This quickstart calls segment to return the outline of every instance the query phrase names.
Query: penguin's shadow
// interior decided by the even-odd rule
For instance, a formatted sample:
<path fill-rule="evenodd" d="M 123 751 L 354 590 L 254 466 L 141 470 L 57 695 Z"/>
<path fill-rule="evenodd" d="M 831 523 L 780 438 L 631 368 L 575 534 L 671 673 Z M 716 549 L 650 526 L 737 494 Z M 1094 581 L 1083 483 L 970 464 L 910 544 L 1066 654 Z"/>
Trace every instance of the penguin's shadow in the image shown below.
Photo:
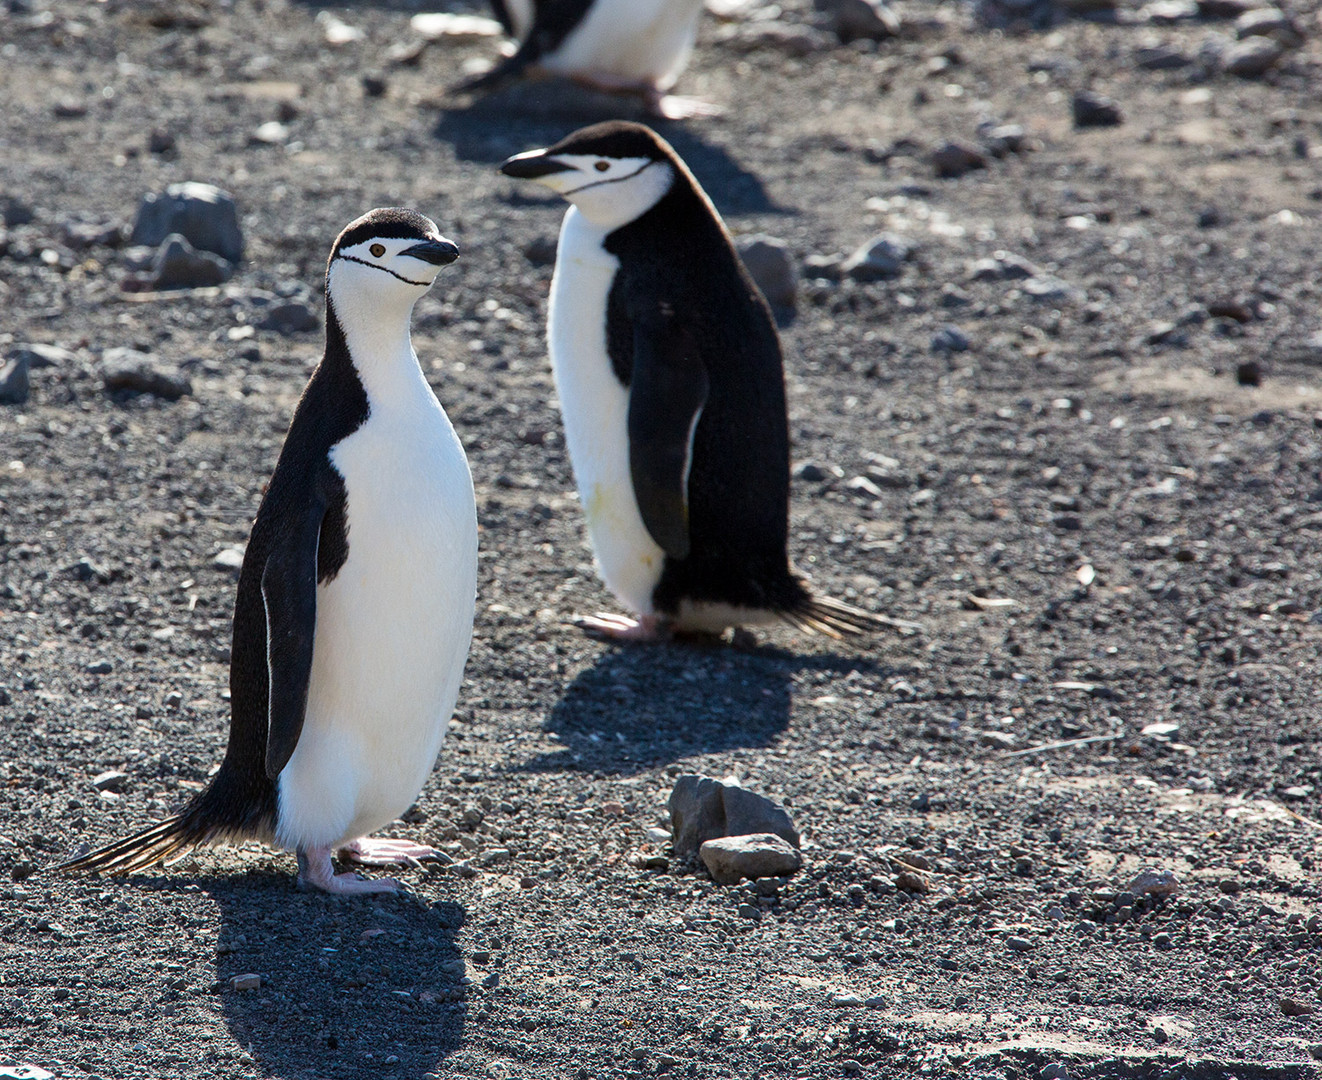
<path fill-rule="evenodd" d="M 879 679 L 895 672 L 871 658 L 830 653 L 801 655 L 766 645 L 746 652 L 725 646 L 672 643 L 666 645 L 612 647 L 592 666 L 577 676 L 548 714 L 543 726 L 563 744 L 563 750 L 540 754 L 516 767 L 517 771 L 593 771 L 629 775 L 693 756 L 774 745 L 789 727 L 795 672 L 812 669 L 846 674 L 859 670 Z"/>
<path fill-rule="evenodd" d="M 549 78 L 526 80 L 466 100 L 456 96 L 454 105 L 442 108 L 433 132 L 438 140 L 449 143 L 460 160 L 496 166 L 512 154 L 551 145 L 581 126 L 612 119 L 626 119 L 646 123 L 673 145 L 723 215 L 793 212 L 774 203 L 759 178 L 736 161 L 725 148 L 703 138 L 695 126 L 657 119 L 629 96 L 596 92 L 566 80 Z"/>
<path fill-rule="evenodd" d="M 462 906 L 449 901 L 424 904 L 414 896 L 375 895 L 341 898 L 295 890 L 293 874 L 251 872 L 234 877 L 154 879 L 162 890 L 198 885 L 220 908 L 214 993 L 234 1040 L 252 1056 L 260 1075 L 283 1078 L 340 1077 L 386 1074 L 415 1077 L 438 1070 L 438 1063 L 459 1048 L 468 1010 L 460 980 L 465 968 L 455 938 L 466 917 Z M 254 989 L 237 989 L 231 979 L 258 974 L 262 984 Z"/>

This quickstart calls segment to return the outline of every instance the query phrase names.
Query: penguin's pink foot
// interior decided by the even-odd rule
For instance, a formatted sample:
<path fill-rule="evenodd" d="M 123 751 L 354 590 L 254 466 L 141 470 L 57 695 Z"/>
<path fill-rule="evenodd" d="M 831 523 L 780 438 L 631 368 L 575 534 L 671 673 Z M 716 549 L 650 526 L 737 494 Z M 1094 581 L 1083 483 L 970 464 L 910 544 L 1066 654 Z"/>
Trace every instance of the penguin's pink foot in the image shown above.
<path fill-rule="evenodd" d="M 397 839 L 364 837 L 353 841 L 339 849 L 338 854 L 342 860 L 372 866 L 416 865 L 422 861 L 439 858 L 441 854 L 437 849 L 410 841 Z"/>
<path fill-rule="evenodd" d="M 334 874 L 330 847 L 309 848 L 298 848 L 297 855 L 299 870 L 297 885 L 300 891 L 319 891 L 334 895 L 356 895 L 400 892 L 403 888 L 401 883 L 393 879 L 386 878 L 370 880 L 361 878 L 355 873 Z"/>
<path fill-rule="evenodd" d="M 647 110 L 659 118 L 675 121 L 720 115 L 722 110 L 717 106 L 697 98 L 667 94 L 653 88 L 643 91 Z"/>
<path fill-rule="evenodd" d="M 655 615 L 645 615 L 636 620 L 627 616 L 608 613 L 598 613 L 593 616 L 576 616 L 573 620 L 575 625 L 589 633 L 620 641 L 649 642 L 668 640 L 671 636 L 669 626 Z"/>

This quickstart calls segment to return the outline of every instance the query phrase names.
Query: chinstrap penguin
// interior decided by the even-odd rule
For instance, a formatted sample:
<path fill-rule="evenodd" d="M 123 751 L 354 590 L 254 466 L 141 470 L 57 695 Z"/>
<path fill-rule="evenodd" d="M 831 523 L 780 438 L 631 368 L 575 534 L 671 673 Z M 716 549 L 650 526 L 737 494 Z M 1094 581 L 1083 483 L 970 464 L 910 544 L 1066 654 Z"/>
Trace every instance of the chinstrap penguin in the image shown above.
<path fill-rule="evenodd" d="M 715 110 L 704 102 L 667 94 L 690 58 L 704 4 L 702 0 L 491 0 L 498 20 L 520 44 L 513 54 L 498 62 L 489 72 L 460 84 L 458 91 L 491 88 L 536 68 L 570 78 L 601 91 L 641 93 L 650 111 L 669 120 L 712 114 Z"/>
<path fill-rule="evenodd" d="M 395 892 L 399 882 L 333 873 L 332 853 L 373 865 L 404 864 L 436 854 L 431 848 L 402 841 L 363 839 L 407 810 L 431 772 L 453 711 L 471 638 L 476 589 L 477 527 L 472 483 L 463 448 L 419 366 L 410 338 L 411 309 L 459 250 L 425 217 L 408 209 L 376 209 L 348 225 L 336 240 L 327 267 L 326 351 L 303 393 L 252 528 L 239 580 L 233 623 L 230 733 L 226 756 L 212 780 L 177 816 L 63 865 L 64 870 L 125 874 L 198 846 L 253 838 L 297 853 L 300 887 L 338 893 Z"/>
<path fill-rule="evenodd" d="M 769 308 L 741 262 L 719 215 L 689 170 L 668 144 L 644 125 L 616 121 L 583 128 L 550 148 L 517 155 L 500 166 L 505 175 L 541 182 L 571 202 L 561 229 L 548 309 L 549 351 L 571 459 L 599 572 L 613 594 L 639 618 L 603 614 L 578 622 L 590 630 L 621 638 L 649 639 L 673 630 L 706 633 L 776 621 L 834 637 L 890 626 L 913 627 L 812 593 L 788 562 L 789 444 L 781 347 Z"/>

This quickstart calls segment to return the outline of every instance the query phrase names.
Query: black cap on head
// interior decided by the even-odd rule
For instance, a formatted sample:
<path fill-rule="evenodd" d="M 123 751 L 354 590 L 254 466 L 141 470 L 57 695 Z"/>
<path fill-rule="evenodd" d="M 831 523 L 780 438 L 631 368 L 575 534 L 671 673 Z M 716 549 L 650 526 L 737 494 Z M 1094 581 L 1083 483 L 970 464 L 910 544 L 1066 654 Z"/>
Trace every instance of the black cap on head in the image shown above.
<path fill-rule="evenodd" d="M 650 158 L 654 160 L 673 160 L 676 156 L 669 144 L 650 128 L 642 124 L 628 121 L 614 120 L 591 125 L 577 130 L 546 150 L 548 157 L 560 154 L 593 155 L 615 158 Z"/>
<path fill-rule="evenodd" d="M 332 251 L 332 258 L 342 249 L 375 238 L 414 239 L 420 241 L 440 240 L 440 233 L 434 222 L 414 210 L 398 207 L 373 209 L 347 225 L 337 238 Z"/>

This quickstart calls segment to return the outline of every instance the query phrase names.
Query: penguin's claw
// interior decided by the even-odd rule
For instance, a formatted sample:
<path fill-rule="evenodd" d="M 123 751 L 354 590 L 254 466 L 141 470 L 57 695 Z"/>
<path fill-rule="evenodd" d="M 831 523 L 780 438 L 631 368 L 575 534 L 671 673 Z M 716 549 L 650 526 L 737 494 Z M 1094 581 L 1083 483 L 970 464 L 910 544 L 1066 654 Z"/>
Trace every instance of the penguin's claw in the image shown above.
<path fill-rule="evenodd" d="M 573 623 L 590 634 L 620 641 L 649 642 L 668 640 L 670 636 L 669 627 L 657 616 L 645 615 L 636 620 L 628 616 L 600 612 L 592 616 L 574 616 Z"/>
<path fill-rule="evenodd" d="M 316 891 L 334 895 L 356 895 L 400 892 L 405 888 L 399 881 L 389 878 L 365 879 L 352 872 L 334 874 L 331 856 L 331 848 L 298 849 L 297 854 L 299 869 L 297 886 L 300 891 Z"/>
<path fill-rule="evenodd" d="M 372 866 L 390 866 L 395 865 L 418 866 L 421 861 L 437 859 L 442 855 L 437 849 L 405 840 L 382 838 L 360 838 L 340 848 L 338 854 L 342 860 Z"/>

